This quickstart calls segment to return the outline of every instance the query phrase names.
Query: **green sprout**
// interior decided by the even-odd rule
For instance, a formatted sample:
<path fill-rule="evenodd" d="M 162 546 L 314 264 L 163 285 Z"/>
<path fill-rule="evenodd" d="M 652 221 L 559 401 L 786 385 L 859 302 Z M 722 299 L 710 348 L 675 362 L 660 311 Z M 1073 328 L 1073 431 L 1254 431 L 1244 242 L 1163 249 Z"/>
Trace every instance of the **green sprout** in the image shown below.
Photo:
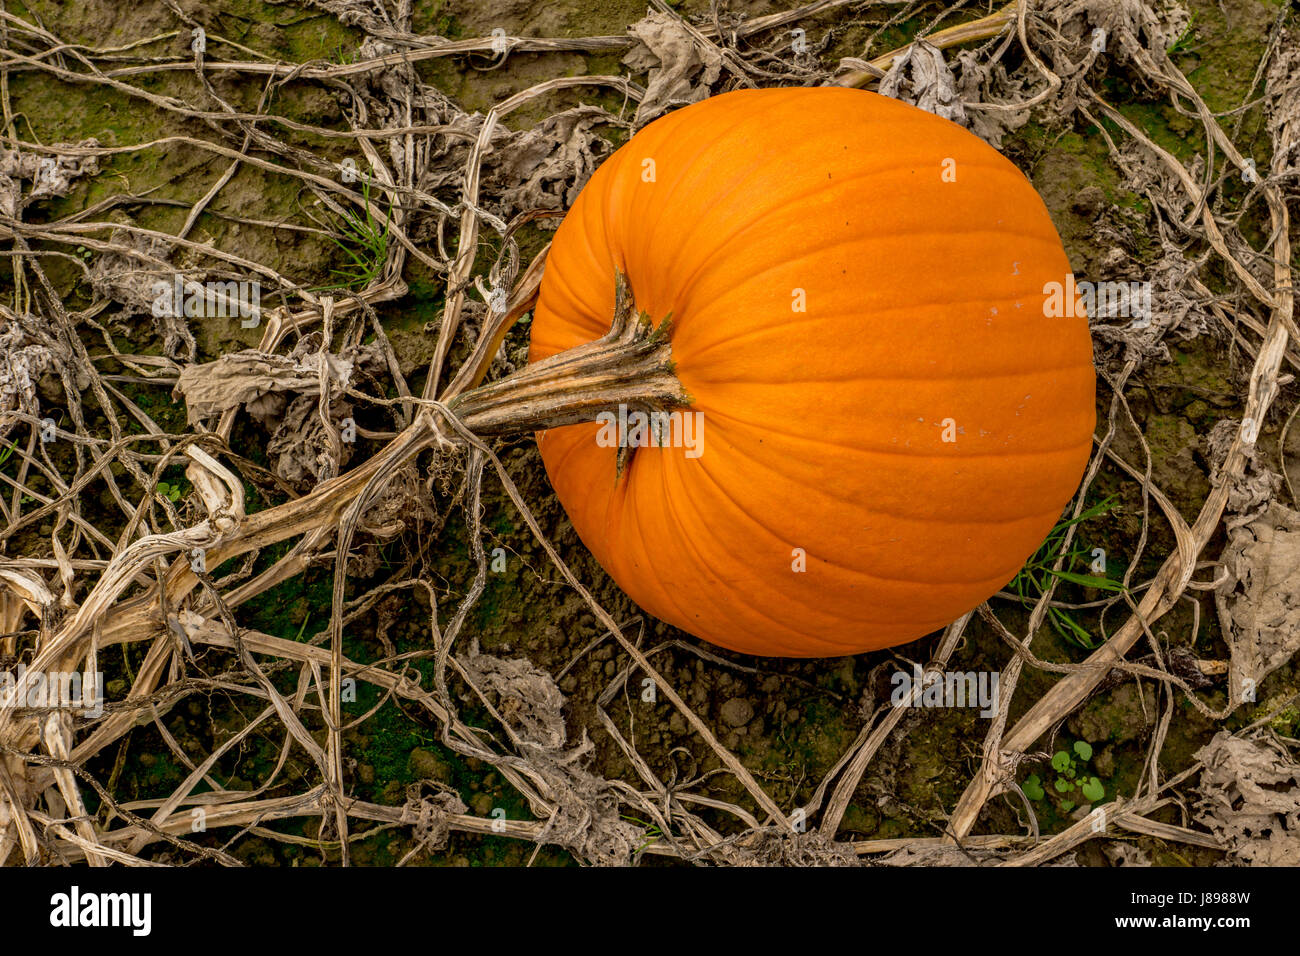
<path fill-rule="evenodd" d="M 350 210 L 344 210 L 339 228 L 344 238 L 330 237 L 331 241 L 343 251 L 348 261 L 343 267 L 330 272 L 340 280 L 336 283 L 311 289 L 316 292 L 344 289 L 361 289 L 369 285 L 378 277 L 386 262 L 389 242 L 389 223 L 387 219 L 381 224 L 374 215 L 370 199 L 370 180 L 368 175 L 363 181 L 364 216 Z"/>
<path fill-rule="evenodd" d="M 1189 18 L 1187 25 L 1180 35 L 1167 49 L 1168 54 L 1182 53 L 1190 51 L 1189 42 L 1193 37 L 1193 31 L 1196 19 L 1194 11 Z"/>
<path fill-rule="evenodd" d="M 627 820 L 645 828 L 644 838 L 635 851 L 636 855 L 639 855 L 651 845 L 655 843 L 663 836 L 661 828 L 657 824 L 653 824 L 635 817 L 627 815 L 621 815 L 621 818 Z"/>
<path fill-rule="evenodd" d="M 187 492 L 188 489 L 182 488 L 183 482 L 170 483 L 161 481 L 157 485 L 157 489 L 158 493 L 169 500 L 173 503 L 178 503 Z"/>
<path fill-rule="evenodd" d="M 1059 570 L 1054 567 L 1064 545 L 1067 532 L 1070 527 L 1105 513 L 1112 507 L 1113 499 L 1109 498 L 1079 513 L 1077 517 L 1063 521 L 1054 527 L 1037 551 L 1025 564 L 1010 586 L 1025 606 L 1031 606 L 1049 589 L 1052 579 L 1111 592 L 1122 592 L 1126 589 L 1121 582 L 1103 575 L 1087 573 L 1093 557 L 1087 548 L 1075 541 L 1064 557 Z M 1100 643 L 1063 608 L 1048 607 L 1048 621 L 1066 642 L 1092 651 Z"/>
<path fill-rule="evenodd" d="M 1078 802 L 1075 797 L 1081 797 L 1085 802 L 1094 803 L 1104 798 L 1105 788 L 1097 776 L 1087 773 L 1086 766 L 1091 760 L 1094 752 L 1091 744 L 1083 740 L 1075 742 L 1070 750 L 1059 750 L 1053 754 L 1049 766 L 1057 774 L 1050 787 L 1057 794 L 1060 811 L 1065 814 L 1074 809 Z M 1032 774 L 1024 781 L 1021 788 L 1027 798 L 1033 801 L 1043 801 L 1047 792 L 1042 778 L 1037 774 Z"/>

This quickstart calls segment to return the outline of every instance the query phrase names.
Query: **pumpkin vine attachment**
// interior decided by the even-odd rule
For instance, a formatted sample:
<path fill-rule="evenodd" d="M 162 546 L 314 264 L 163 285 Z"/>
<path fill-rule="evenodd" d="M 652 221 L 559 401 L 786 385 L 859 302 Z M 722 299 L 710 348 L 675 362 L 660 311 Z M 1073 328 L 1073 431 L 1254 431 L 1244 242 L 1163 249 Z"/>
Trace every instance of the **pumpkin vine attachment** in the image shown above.
<path fill-rule="evenodd" d="M 688 407 L 693 402 L 675 375 L 669 332 L 672 324 L 669 316 L 657 323 L 646 313 L 638 311 L 626 276 L 620 272 L 616 277 L 615 309 L 610 329 L 604 336 L 533 364 L 501 380 L 478 387 L 453 399 L 448 405 L 467 427 L 480 437 L 536 431 L 595 420 L 599 413 L 623 408 L 650 413 Z M 626 449 L 619 448 L 619 475 L 626 463 Z"/>

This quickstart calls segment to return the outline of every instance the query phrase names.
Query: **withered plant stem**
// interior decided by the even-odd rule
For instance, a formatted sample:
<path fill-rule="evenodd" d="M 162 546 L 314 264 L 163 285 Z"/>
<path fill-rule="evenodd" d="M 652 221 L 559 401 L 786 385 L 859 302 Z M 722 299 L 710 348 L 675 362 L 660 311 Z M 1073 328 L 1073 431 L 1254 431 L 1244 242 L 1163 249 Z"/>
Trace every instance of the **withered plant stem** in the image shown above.
<path fill-rule="evenodd" d="M 505 378 L 462 394 L 449 403 L 449 408 L 469 430 L 483 437 L 545 429 L 594 420 L 601 411 L 616 411 L 621 404 L 630 410 L 655 411 L 690 406 L 691 400 L 674 373 L 667 318 L 657 325 L 644 313 L 638 313 L 625 276 L 618 275 L 615 311 L 610 331 L 598 340 L 565 350 Z"/>

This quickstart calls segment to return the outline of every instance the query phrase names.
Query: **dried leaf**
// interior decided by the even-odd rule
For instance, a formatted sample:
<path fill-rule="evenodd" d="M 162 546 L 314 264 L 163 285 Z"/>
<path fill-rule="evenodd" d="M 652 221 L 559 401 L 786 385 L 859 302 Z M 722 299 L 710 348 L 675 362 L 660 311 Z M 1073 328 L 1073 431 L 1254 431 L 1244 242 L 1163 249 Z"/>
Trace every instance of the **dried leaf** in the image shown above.
<path fill-rule="evenodd" d="M 99 172 L 98 159 L 94 156 L 81 157 L 58 154 L 53 155 L 24 152 L 16 150 L 2 150 L 0 154 L 0 215 L 12 219 L 20 218 L 19 211 L 24 203 L 34 200 L 67 195 L 76 179 Z M 90 138 L 77 143 L 77 147 L 99 147 L 98 139 Z M 24 180 L 32 184 L 25 200 L 22 195 L 22 184 Z M 54 149 L 72 144 L 56 143 Z"/>
<path fill-rule="evenodd" d="M 722 57 L 717 51 L 699 43 L 679 18 L 652 10 L 645 18 L 629 27 L 629 32 L 637 42 L 621 62 L 635 73 L 648 72 L 649 77 L 646 91 L 635 115 L 635 125 L 639 127 L 674 108 L 703 100 L 709 95 L 711 85 L 719 79 L 722 68 Z"/>
<path fill-rule="evenodd" d="M 481 197 L 491 197 L 494 210 L 507 219 L 522 212 L 538 209 L 567 209 L 611 147 L 597 132 L 598 127 L 620 122 L 601 107 L 579 106 L 547 117 L 535 127 L 517 133 L 499 125 L 495 129 L 481 167 Z M 460 188 L 471 142 L 477 139 L 485 117 L 480 114 L 453 113 L 447 123 L 458 135 L 446 137 L 435 167 L 431 166 L 422 184 L 429 191 Z"/>
<path fill-rule="evenodd" d="M 89 281 L 96 295 L 119 302 L 125 306 L 124 315 L 149 315 L 156 331 L 163 339 L 163 353 L 170 358 L 193 362 L 197 352 L 197 344 L 184 316 L 179 309 L 158 310 L 154 306 L 158 298 L 157 283 L 173 283 L 176 272 L 169 266 L 173 246 L 158 238 L 117 230 L 110 237 L 111 243 L 122 250 L 105 252 L 95 258 L 89 272 Z"/>
<path fill-rule="evenodd" d="M 1300 651 L 1300 514 L 1273 499 L 1257 518 L 1231 528 L 1220 562 L 1229 578 L 1215 590 L 1222 630 L 1230 648 L 1234 694 L 1244 687 L 1257 688 L 1269 674 L 1286 664 Z"/>
<path fill-rule="evenodd" d="M 564 697 L 550 675 L 523 658 L 509 659 L 479 653 L 476 642 L 461 662 L 470 681 L 495 699 L 495 707 L 525 748 L 533 777 L 544 782 L 544 795 L 556 805 L 539 840 L 563 846 L 583 860 L 600 865 L 627 865 L 645 838 L 643 830 L 620 816 L 618 795 L 608 781 L 587 771 L 579 763 L 593 748 L 585 733 L 576 747 L 565 749 L 567 734 L 562 711 Z"/>
<path fill-rule="evenodd" d="M 1195 809 L 1196 819 L 1222 841 L 1234 862 L 1250 865 L 1279 866 L 1300 866 L 1300 767 L 1285 749 L 1271 740 L 1251 741 L 1221 732 L 1195 755 L 1205 765 L 1198 788 L 1198 799 Z"/>
<path fill-rule="evenodd" d="M 4 435 L 16 420 L 5 413 L 18 411 L 35 417 L 41 415 L 36 384 L 45 372 L 56 365 L 56 354 L 52 347 L 18 321 L 11 319 L 0 331 L 0 436 Z"/>
<path fill-rule="evenodd" d="M 1102 851 L 1113 867 L 1149 867 L 1153 865 L 1149 856 L 1139 847 L 1126 843 L 1113 842 L 1102 845 Z"/>
<path fill-rule="evenodd" d="M 320 351 L 304 355 L 279 356 L 251 349 L 223 355 L 213 362 L 187 366 L 181 372 L 172 395 L 186 400 L 188 422 L 193 424 L 241 405 L 265 426 L 277 423 L 284 415 L 288 402 L 286 393 L 319 395 L 322 382 L 344 389 L 352 379 L 354 363 L 352 359 Z"/>
<path fill-rule="evenodd" d="M 956 81 L 944 58 L 943 52 L 924 40 L 918 40 L 909 46 L 903 55 L 895 59 L 886 75 L 880 80 L 879 93 L 897 99 L 964 126 L 969 126 L 967 114 L 957 90 Z"/>
<path fill-rule="evenodd" d="M 1273 145 L 1273 169 L 1278 177 L 1284 176 L 1289 172 L 1294 173 L 1300 165 L 1300 45 L 1289 31 L 1283 29 L 1266 75 L 1264 97 L 1267 126 Z"/>
<path fill-rule="evenodd" d="M 296 486 L 311 485 L 336 475 L 350 458 L 350 444 L 339 443 L 339 456 L 335 454 L 334 437 L 321 420 L 318 397 L 310 395 L 300 395 L 292 400 L 284 411 L 267 445 L 267 452 L 273 470 L 279 477 Z M 343 420 L 350 416 L 352 408 L 350 403 L 339 401 L 331 404 L 330 413 L 334 434 L 342 430 Z"/>

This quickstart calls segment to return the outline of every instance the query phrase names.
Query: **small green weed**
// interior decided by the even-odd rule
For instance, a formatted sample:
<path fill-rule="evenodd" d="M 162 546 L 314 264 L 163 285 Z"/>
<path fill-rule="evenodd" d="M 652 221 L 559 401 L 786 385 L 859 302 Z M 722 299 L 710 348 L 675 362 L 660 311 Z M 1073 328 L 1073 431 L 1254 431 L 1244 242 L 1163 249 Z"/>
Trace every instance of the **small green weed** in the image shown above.
<path fill-rule="evenodd" d="M 157 485 L 157 492 L 164 497 L 174 503 L 178 503 L 188 492 L 189 489 L 186 482 L 172 482 L 172 483 L 160 481 Z"/>
<path fill-rule="evenodd" d="M 1103 514 L 1112 507 L 1113 499 L 1109 498 L 1079 513 L 1078 517 L 1063 521 L 1054 527 L 1043 543 L 1011 583 L 1010 587 L 1026 606 L 1032 606 L 1048 589 L 1053 577 L 1065 582 L 1111 592 L 1122 592 L 1125 586 L 1120 582 L 1105 575 L 1105 554 L 1098 555 L 1075 540 L 1058 571 L 1054 566 L 1063 547 L 1068 528 Z M 1067 642 L 1090 650 L 1096 648 L 1099 642 L 1064 609 L 1053 607 L 1048 609 L 1048 619 L 1059 635 Z M 1102 574 L 1086 572 L 1101 570 Z"/>
<path fill-rule="evenodd" d="M 363 183 L 364 215 L 345 209 L 339 229 L 344 238 L 330 237 L 331 241 L 342 250 L 348 260 L 343 268 L 332 269 L 331 274 L 339 278 L 338 283 L 314 288 L 313 292 L 364 288 L 376 279 L 386 263 L 389 239 L 389 225 L 386 219 L 382 225 L 374 215 L 370 199 L 370 181 L 368 176 Z"/>
<path fill-rule="evenodd" d="M 1085 741 L 1076 741 L 1070 751 L 1060 750 L 1052 756 L 1051 767 L 1056 774 L 1050 789 L 1056 794 L 1058 807 L 1062 813 L 1067 813 L 1077 805 L 1076 797 L 1081 797 L 1085 802 L 1094 803 L 1104 798 L 1105 788 L 1098 776 L 1086 773 L 1087 767 L 1093 756 L 1093 746 Z M 1022 783 L 1022 790 L 1030 800 L 1040 801 L 1046 798 L 1047 790 L 1044 781 L 1038 774 L 1032 774 Z"/>

